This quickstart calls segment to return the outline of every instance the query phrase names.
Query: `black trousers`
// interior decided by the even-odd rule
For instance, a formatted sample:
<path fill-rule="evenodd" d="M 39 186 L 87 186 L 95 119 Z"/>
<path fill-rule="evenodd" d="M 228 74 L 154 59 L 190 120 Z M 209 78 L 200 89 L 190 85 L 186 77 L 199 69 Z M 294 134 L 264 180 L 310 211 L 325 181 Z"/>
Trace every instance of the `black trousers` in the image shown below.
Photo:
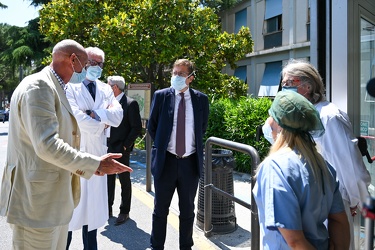
<path fill-rule="evenodd" d="M 86 225 L 82 227 L 82 241 L 83 239 L 84 250 L 97 250 L 97 229 L 90 231 L 88 231 L 88 226 Z M 71 243 L 72 237 L 72 231 L 69 231 L 68 234 L 67 245 L 66 250 L 68 250 Z"/>
<path fill-rule="evenodd" d="M 166 236 L 167 218 L 171 201 L 176 188 L 179 198 L 179 243 L 180 249 L 190 249 L 193 245 L 193 225 L 195 216 L 194 211 L 195 206 L 194 203 L 198 185 L 199 177 L 196 164 L 197 162 L 195 154 L 185 159 L 178 159 L 174 156 L 168 153 L 167 154 L 165 164 L 162 175 L 159 179 L 154 180 L 155 193 L 154 204 L 154 208 L 152 220 L 152 229 L 150 242 L 152 249 L 156 249 L 159 250 L 164 249 L 164 245 Z"/>
<path fill-rule="evenodd" d="M 125 214 L 129 214 L 131 205 L 132 188 L 131 184 L 130 173 L 128 172 L 118 174 L 108 175 L 107 176 L 108 201 L 108 205 L 109 211 L 112 211 L 112 207 L 114 203 L 115 194 L 116 180 L 116 175 L 119 178 L 121 186 L 121 196 L 120 213 Z M 122 163 L 128 166 L 129 166 L 130 162 L 130 152 L 123 152 L 123 156 L 119 159 L 115 159 Z"/>

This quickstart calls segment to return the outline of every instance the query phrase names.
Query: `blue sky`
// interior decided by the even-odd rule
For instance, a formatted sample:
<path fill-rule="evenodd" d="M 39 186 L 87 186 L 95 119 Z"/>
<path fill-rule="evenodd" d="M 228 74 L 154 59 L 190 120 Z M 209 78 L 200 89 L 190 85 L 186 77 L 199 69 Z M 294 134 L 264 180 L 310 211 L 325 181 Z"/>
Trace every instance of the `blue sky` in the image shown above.
<path fill-rule="evenodd" d="M 0 9 L 0 23 L 8 23 L 8 24 L 17 26 L 22 27 L 27 26 L 27 21 L 28 21 L 37 17 L 38 17 L 38 9 L 40 8 L 37 9 L 32 6 L 30 6 L 31 1 L 27 0 L 0 0 L 1 3 L 8 6 L 8 8 L 6 9 Z"/>

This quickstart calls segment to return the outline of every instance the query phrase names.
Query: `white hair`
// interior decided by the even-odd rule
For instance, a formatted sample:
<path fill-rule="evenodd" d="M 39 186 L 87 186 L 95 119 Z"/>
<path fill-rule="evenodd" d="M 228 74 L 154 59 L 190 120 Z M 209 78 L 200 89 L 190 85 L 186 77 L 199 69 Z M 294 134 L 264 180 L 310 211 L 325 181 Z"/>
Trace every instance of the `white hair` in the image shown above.
<path fill-rule="evenodd" d="M 101 57 L 102 57 L 102 63 L 103 61 L 104 63 L 105 55 L 104 51 L 97 47 L 88 47 L 85 49 L 88 55 L 97 55 Z"/>
<path fill-rule="evenodd" d="M 125 81 L 123 77 L 121 76 L 109 76 L 107 79 L 108 82 L 111 86 L 116 85 L 117 85 L 119 89 L 123 91 L 125 88 Z"/>

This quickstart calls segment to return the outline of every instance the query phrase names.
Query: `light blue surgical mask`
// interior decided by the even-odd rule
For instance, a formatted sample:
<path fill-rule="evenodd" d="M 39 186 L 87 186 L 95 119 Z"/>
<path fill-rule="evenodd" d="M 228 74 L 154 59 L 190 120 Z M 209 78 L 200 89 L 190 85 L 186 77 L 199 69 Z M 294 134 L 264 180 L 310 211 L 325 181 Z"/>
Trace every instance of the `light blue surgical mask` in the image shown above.
<path fill-rule="evenodd" d="M 272 133 L 272 128 L 271 126 L 267 121 L 262 127 L 263 134 L 266 139 L 272 144 L 274 144 L 274 141 Z"/>
<path fill-rule="evenodd" d="M 84 67 L 80 73 L 78 73 L 74 71 L 72 76 L 70 80 L 69 81 L 69 82 L 74 83 L 81 83 L 86 77 L 86 69 L 85 71 Z"/>
<path fill-rule="evenodd" d="M 76 57 L 81 66 L 82 70 L 80 73 L 76 72 L 73 65 L 72 64 L 73 72 L 71 79 L 70 78 L 69 82 L 74 83 L 81 83 L 86 77 L 86 71 L 84 67 L 82 65 L 78 57 Z"/>
<path fill-rule="evenodd" d="M 176 76 L 172 76 L 171 81 L 171 85 L 175 90 L 180 91 L 185 88 L 187 87 L 186 82 L 186 80 L 187 78 L 181 76 L 175 75 Z"/>
<path fill-rule="evenodd" d="M 298 92 L 298 86 L 282 86 L 282 91 L 291 91 Z"/>
<path fill-rule="evenodd" d="M 87 69 L 86 77 L 88 80 L 95 81 L 101 77 L 102 69 L 101 67 L 97 65 L 98 66 L 89 66 Z"/>

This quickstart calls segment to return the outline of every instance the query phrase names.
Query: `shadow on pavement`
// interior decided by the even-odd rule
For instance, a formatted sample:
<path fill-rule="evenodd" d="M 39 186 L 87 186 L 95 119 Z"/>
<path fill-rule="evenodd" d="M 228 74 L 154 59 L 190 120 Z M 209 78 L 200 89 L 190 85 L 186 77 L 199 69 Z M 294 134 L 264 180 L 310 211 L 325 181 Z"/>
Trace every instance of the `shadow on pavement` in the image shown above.
<path fill-rule="evenodd" d="M 211 241 L 216 245 L 222 250 L 229 250 L 235 248 L 246 248 L 250 246 L 251 232 L 249 236 L 249 231 L 237 225 L 237 229 L 233 232 L 228 234 L 217 234 L 213 233 L 211 237 L 207 238 Z"/>
<path fill-rule="evenodd" d="M 144 249 L 148 248 L 150 244 L 149 242 L 150 234 L 138 228 L 136 222 L 130 218 L 127 222 L 121 225 L 117 226 L 114 225 L 116 219 L 117 218 L 113 217 L 108 220 L 109 225 L 105 226 L 103 231 L 99 233 L 112 241 L 120 244 L 126 249 Z"/>

